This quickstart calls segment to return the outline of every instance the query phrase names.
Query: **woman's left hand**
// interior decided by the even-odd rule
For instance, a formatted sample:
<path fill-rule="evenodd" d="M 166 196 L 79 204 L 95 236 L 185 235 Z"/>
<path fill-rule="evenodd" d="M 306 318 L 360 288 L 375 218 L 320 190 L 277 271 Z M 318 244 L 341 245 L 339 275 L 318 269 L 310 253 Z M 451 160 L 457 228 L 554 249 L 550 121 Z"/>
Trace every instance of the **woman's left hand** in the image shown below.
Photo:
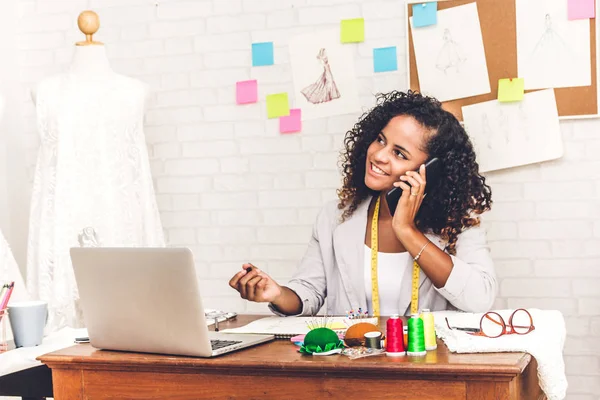
<path fill-rule="evenodd" d="M 426 176 L 425 165 L 420 165 L 419 172 L 413 171 L 408 171 L 400 177 L 400 181 L 395 183 L 394 186 L 402 188 L 403 192 L 398 203 L 392 222 L 393 229 L 397 237 L 401 242 L 403 237 L 416 229 L 415 221 L 415 217 L 419 210 L 423 200 L 426 184 Z"/>

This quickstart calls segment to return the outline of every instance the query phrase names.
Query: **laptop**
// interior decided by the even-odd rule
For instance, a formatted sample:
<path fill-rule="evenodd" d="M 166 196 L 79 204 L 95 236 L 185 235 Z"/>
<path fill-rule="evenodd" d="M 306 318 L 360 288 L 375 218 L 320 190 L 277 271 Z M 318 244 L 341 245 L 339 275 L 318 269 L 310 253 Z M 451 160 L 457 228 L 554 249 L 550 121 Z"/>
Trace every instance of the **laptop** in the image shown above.
<path fill-rule="evenodd" d="M 72 248 L 70 252 L 79 294 L 81 306 L 91 345 L 100 349 L 206 357 L 216 356 L 272 340 L 274 335 L 232 334 L 208 331 L 192 253 L 188 248 L 111 248 L 89 247 L 85 248 Z"/>

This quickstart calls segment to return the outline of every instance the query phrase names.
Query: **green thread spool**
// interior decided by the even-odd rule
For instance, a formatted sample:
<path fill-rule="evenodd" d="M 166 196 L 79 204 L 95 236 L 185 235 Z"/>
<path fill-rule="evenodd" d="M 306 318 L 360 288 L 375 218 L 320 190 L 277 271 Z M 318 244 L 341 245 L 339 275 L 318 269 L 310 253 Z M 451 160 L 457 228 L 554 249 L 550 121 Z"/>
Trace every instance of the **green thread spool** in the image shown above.
<path fill-rule="evenodd" d="M 427 354 L 425 345 L 424 326 L 423 321 L 418 314 L 413 314 L 408 321 L 408 340 L 407 355 L 412 356 L 424 356 Z"/>

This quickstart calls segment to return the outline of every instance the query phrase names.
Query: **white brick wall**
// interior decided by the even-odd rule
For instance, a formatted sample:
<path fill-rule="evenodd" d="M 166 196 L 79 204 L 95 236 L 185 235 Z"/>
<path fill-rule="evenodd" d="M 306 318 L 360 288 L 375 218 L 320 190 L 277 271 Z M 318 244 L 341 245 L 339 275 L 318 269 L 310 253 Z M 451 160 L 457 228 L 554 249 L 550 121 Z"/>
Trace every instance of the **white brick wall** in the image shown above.
<path fill-rule="evenodd" d="M 163 225 L 170 244 L 190 246 L 195 253 L 207 306 L 244 312 L 266 312 L 264 305 L 248 304 L 227 287 L 227 280 L 245 261 L 252 261 L 279 279 L 288 280 L 305 249 L 316 213 L 325 200 L 333 198 L 340 181 L 336 162 L 344 133 L 356 122 L 357 114 L 304 122 L 302 134 L 279 136 L 276 120 L 266 120 L 265 94 L 293 88 L 287 43 L 296 34 L 337 27 L 340 18 L 366 17 L 367 41 L 354 46 L 361 104 L 371 106 L 374 92 L 406 88 L 404 8 L 399 0 L 158 0 L 158 9 L 152 0 L 17 0 L 20 17 L 16 43 L 20 75 L 0 78 L 19 79 L 23 132 L 14 133 L 20 136 L 31 177 L 38 143 L 29 89 L 42 78 L 67 68 L 74 41 L 83 39 L 76 27 L 77 13 L 91 6 L 99 13 L 102 25 L 95 39 L 105 42 L 114 69 L 149 83 L 153 91 L 146 119 L 146 134 Z M 561 160 L 489 174 L 495 207 L 484 219 L 501 286 L 497 307 L 538 307 L 563 311 L 568 327 L 565 357 L 570 383 L 569 400 L 600 400 L 600 280 L 600 124 L 599 120 L 562 122 L 566 154 Z M 398 45 L 399 72 L 372 76 L 372 47 Z M 259 79 L 259 103 L 240 107 L 234 104 L 234 82 L 251 78 Z M 276 66 L 250 68 L 252 41 L 274 41 Z"/>

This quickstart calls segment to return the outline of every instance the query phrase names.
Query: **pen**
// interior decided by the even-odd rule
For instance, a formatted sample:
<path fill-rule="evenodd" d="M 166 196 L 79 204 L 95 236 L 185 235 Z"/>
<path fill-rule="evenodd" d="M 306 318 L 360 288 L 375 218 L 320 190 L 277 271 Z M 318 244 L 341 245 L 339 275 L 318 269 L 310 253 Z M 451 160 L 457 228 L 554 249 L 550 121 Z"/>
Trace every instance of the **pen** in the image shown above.
<path fill-rule="evenodd" d="M 248 273 L 252 271 L 252 267 L 254 267 L 253 264 L 252 264 L 248 262 L 247 264 L 251 265 L 244 270 Z"/>
<path fill-rule="evenodd" d="M 0 298 L 0 311 L 5 311 L 8 306 L 8 301 L 10 300 L 10 296 L 15 286 L 15 282 L 12 282 L 7 285 L 8 290 L 4 291 L 4 293 L 5 293 L 3 298 Z M 0 320 L 2 320 L 2 315 L 0 315 Z"/>
<path fill-rule="evenodd" d="M 4 297 L 0 299 L 0 310 L 4 310 L 6 308 L 13 290 L 14 288 L 14 282 L 11 282 L 7 287 L 8 291 L 5 291 Z"/>
<path fill-rule="evenodd" d="M 469 332 L 480 332 L 480 330 L 479 328 L 475 328 L 459 327 L 453 327 L 452 329 Z"/>
<path fill-rule="evenodd" d="M 7 283 L 5 283 L 0 289 L 0 302 L 1 304 L 3 297 L 4 299 L 4 294 L 5 294 L 8 288 L 9 284 Z"/>

